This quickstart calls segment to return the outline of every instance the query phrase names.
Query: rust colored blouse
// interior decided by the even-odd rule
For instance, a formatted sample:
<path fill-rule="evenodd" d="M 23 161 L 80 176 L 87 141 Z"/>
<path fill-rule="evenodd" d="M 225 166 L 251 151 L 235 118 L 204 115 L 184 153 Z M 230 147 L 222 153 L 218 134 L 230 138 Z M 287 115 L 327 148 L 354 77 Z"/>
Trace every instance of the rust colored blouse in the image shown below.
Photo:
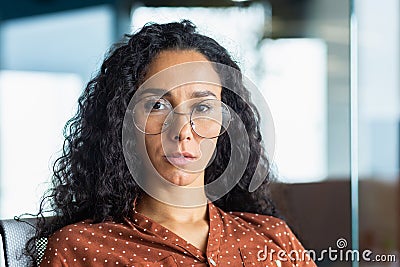
<path fill-rule="evenodd" d="M 152 267 L 193 266 L 197 267 L 206 266 L 278 266 L 317 266 L 305 252 L 303 247 L 284 221 L 270 216 L 248 213 L 232 212 L 226 213 L 211 203 L 208 206 L 210 224 L 206 253 L 199 250 L 176 234 L 149 218 L 140 213 L 134 211 L 131 218 L 127 219 L 122 223 L 108 222 L 93 224 L 88 221 L 84 221 L 64 227 L 55 233 L 49 238 L 45 254 L 40 265 L 41 267 L 52 266 L 131 266 L 140 267 L 147 266 Z"/>

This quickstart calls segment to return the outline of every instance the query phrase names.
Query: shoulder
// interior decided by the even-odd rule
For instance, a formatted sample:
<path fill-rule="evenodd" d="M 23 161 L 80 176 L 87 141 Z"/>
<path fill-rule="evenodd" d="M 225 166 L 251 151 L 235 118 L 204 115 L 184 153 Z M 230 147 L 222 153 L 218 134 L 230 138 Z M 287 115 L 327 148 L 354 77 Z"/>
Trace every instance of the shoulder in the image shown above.
<path fill-rule="evenodd" d="M 222 210 L 216 206 L 213 206 L 213 208 L 217 209 L 220 215 L 224 222 L 228 222 L 230 224 L 235 223 L 233 224 L 238 224 L 246 228 L 250 228 L 257 231 L 270 233 L 275 232 L 279 232 L 280 230 L 284 230 L 289 228 L 285 221 L 281 219 L 268 215 L 264 215 L 255 213 L 243 212 L 236 211 L 232 212 L 233 211 L 226 212 Z"/>
<path fill-rule="evenodd" d="M 88 219 L 74 224 L 68 225 L 54 232 L 48 239 L 45 254 L 44 254 L 41 266 L 47 266 L 46 263 L 51 264 L 48 266 L 64 266 L 64 264 L 74 262 L 74 264 L 85 262 L 87 258 L 98 253 L 100 248 L 111 248 L 119 239 L 122 234 L 127 232 L 128 226 L 122 223 L 108 222 L 96 223 L 92 223 Z"/>
<path fill-rule="evenodd" d="M 285 221 L 281 219 L 268 215 L 264 215 L 255 213 L 243 212 L 228 212 L 229 215 L 235 218 L 235 220 L 242 220 L 248 223 L 249 224 L 254 225 L 260 228 L 261 227 L 267 227 L 271 229 L 274 229 L 282 227 L 288 227 Z"/>
<path fill-rule="evenodd" d="M 287 251 L 290 250 L 304 250 L 303 246 L 285 221 L 279 218 L 274 217 L 269 215 L 265 215 L 245 212 L 225 212 L 221 211 L 223 215 L 223 219 L 224 223 L 228 223 L 233 226 L 236 225 L 246 229 L 254 234 L 263 238 L 269 242 L 271 242 L 278 246 L 279 248 Z"/>
<path fill-rule="evenodd" d="M 288 225 L 284 220 L 268 215 L 257 214 L 253 213 L 241 212 L 230 212 L 229 214 L 237 220 L 242 221 L 252 226 L 250 227 L 262 235 L 266 235 L 275 239 L 288 239 L 283 237 L 289 237 L 294 240 L 295 236 Z"/>
<path fill-rule="evenodd" d="M 265 215 L 253 213 L 243 212 L 229 212 L 228 215 L 242 226 L 242 227 L 249 228 L 258 234 L 266 237 L 272 240 L 276 243 L 280 245 L 287 243 L 289 239 L 297 239 L 289 227 L 287 223 L 283 220 L 269 215 Z"/>
<path fill-rule="evenodd" d="M 105 240 L 118 237 L 122 235 L 122 232 L 126 232 L 130 226 L 124 223 L 118 223 L 110 221 L 103 222 L 97 223 L 93 223 L 89 220 L 85 220 L 74 224 L 68 225 L 58 230 L 51 235 L 48 240 L 48 244 L 55 244 L 60 243 L 70 245 L 75 243 L 80 245 L 85 244 L 91 245 L 93 241 L 100 240 Z"/>
<path fill-rule="evenodd" d="M 90 220 L 86 220 L 84 221 L 83 221 L 68 225 L 56 231 L 49 237 L 48 242 L 51 243 L 57 243 L 62 241 L 64 244 L 70 242 L 64 242 L 67 241 L 73 241 L 75 237 L 79 236 L 80 237 L 87 235 L 91 235 L 93 233 L 97 232 L 107 225 L 107 223 L 92 224 Z"/>
<path fill-rule="evenodd" d="M 286 255 L 290 261 L 299 264 L 303 263 L 307 265 L 313 263 L 308 266 L 316 266 L 301 243 L 284 220 L 272 216 L 242 212 L 228 212 L 227 215 L 240 224 L 241 226 L 246 228 L 255 233 L 256 236 L 261 237 L 266 241 L 264 250 L 260 251 L 258 255 L 266 256 L 267 252 L 269 256 L 275 253 L 275 255 Z"/>

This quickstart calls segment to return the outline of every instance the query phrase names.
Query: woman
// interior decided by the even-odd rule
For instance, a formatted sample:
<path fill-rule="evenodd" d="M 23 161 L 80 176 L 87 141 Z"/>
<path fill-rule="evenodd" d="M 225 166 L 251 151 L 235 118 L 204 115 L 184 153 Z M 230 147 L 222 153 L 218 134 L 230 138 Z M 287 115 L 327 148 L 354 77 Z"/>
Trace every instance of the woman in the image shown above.
<path fill-rule="evenodd" d="M 285 223 L 279 219 L 267 193 L 268 182 L 272 179 L 271 173 L 264 176 L 260 187 L 250 193 L 248 189 L 254 174 L 261 173 L 259 166 L 270 169 L 261 141 L 258 114 L 242 81 L 240 69 L 225 49 L 212 39 L 197 33 L 193 24 L 187 20 L 180 23 L 149 24 L 114 47 L 102 65 L 99 74 L 89 82 L 79 101 L 79 109 L 76 115 L 67 125 L 63 156 L 56 162 L 53 181 L 54 186 L 48 197 L 57 216 L 51 223 L 41 223 L 39 232 L 28 248 L 39 238 L 49 236 L 46 252 L 41 261 L 40 266 L 258 266 L 315 266 L 311 259 L 303 255 L 304 249 Z"/>

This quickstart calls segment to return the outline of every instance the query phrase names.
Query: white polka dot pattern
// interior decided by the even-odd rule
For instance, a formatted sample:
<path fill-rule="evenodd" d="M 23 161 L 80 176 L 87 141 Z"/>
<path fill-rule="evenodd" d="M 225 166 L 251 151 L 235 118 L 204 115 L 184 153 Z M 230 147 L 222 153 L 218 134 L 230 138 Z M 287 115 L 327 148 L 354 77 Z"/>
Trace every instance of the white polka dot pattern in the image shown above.
<path fill-rule="evenodd" d="M 127 219 L 122 223 L 108 222 L 93 224 L 88 220 L 72 225 L 66 226 L 51 236 L 46 253 L 41 264 L 42 267 L 51 266 L 155 266 L 196 266 L 278 266 L 316 266 L 314 262 L 297 260 L 292 261 L 288 258 L 282 262 L 275 259 L 259 261 L 256 254 L 266 246 L 276 251 L 283 250 L 287 251 L 292 250 L 305 250 L 283 220 L 269 216 L 247 213 L 234 212 L 226 213 L 211 203 L 208 203 L 209 216 L 209 230 L 206 253 L 203 252 L 173 232 L 140 213 L 134 211 L 131 218 Z"/>

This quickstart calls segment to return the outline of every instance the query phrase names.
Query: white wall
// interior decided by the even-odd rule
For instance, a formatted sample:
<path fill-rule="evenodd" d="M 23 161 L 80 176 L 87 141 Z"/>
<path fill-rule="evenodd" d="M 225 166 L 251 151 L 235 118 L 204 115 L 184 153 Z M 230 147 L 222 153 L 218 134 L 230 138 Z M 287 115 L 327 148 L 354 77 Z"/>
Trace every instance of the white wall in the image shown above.
<path fill-rule="evenodd" d="M 359 34 L 359 116 L 360 120 L 359 127 L 359 144 L 360 150 L 359 161 L 360 177 L 396 180 L 398 173 L 399 155 L 399 135 L 398 130 L 400 119 L 400 37 L 400 2 L 396 0 L 375 1 L 371 0 L 357 1 L 357 11 Z"/>
<path fill-rule="evenodd" d="M 33 17 L 6 21 L 1 24 L 0 33 L 1 46 L 0 47 L 1 69 L 59 72 L 78 74 L 85 82 L 90 78 L 103 58 L 104 53 L 106 52 L 112 41 L 113 27 L 113 18 L 112 12 L 108 6 L 97 7 Z"/>
<path fill-rule="evenodd" d="M 105 53 L 113 40 L 113 14 L 107 5 L 98 7 L 7 21 L 0 25 L 0 64 L 2 72 L 1 76 L 0 143 L 0 201 L 1 205 L 0 218 L 11 218 L 24 212 L 35 213 L 40 196 L 45 188 L 42 183 L 49 179 L 55 154 L 62 148 L 62 128 L 67 119 L 71 116 L 71 112 L 76 106 L 77 98 L 84 86 L 95 72 L 102 60 Z"/>

